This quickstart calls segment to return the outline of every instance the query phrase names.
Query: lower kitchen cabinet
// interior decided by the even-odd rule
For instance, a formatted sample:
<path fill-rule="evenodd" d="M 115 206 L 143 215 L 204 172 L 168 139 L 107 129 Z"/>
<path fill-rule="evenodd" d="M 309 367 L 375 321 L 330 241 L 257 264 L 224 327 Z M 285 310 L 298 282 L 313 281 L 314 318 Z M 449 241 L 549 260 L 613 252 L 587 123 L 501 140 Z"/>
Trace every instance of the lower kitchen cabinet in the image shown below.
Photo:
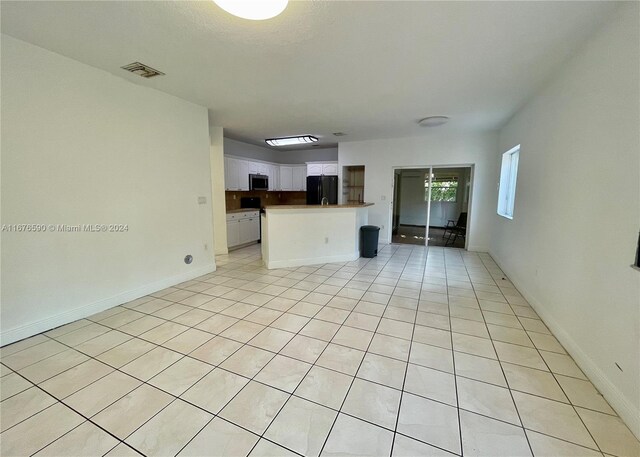
<path fill-rule="evenodd" d="M 239 221 L 233 220 L 235 221 L 227 221 L 227 241 L 228 247 L 236 246 L 240 244 L 239 239 L 240 241 L 239 234 Z"/>
<path fill-rule="evenodd" d="M 259 211 L 249 211 L 245 212 L 227 214 L 227 244 L 229 248 L 257 241 L 260 239 L 260 216 Z"/>

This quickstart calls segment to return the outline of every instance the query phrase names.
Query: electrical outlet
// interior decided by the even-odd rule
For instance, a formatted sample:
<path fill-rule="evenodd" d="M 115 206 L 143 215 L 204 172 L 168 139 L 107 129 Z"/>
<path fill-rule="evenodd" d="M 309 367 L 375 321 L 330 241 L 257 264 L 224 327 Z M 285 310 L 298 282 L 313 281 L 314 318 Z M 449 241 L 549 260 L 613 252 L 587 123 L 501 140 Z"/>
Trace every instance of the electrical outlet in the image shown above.
<path fill-rule="evenodd" d="M 208 246 L 205 242 L 204 246 L 204 250 L 208 250 Z"/>
<path fill-rule="evenodd" d="M 199 196 L 197 200 L 198 202 L 198 204 L 206 204 L 206 197 L 202 196 Z"/>
<path fill-rule="evenodd" d="M 385 201 L 386 200 L 386 196 L 384 195 L 383 194 L 380 198 L 381 201 Z"/>
<path fill-rule="evenodd" d="M 233 200 L 236 200 L 236 196 L 237 195 L 233 194 Z"/>

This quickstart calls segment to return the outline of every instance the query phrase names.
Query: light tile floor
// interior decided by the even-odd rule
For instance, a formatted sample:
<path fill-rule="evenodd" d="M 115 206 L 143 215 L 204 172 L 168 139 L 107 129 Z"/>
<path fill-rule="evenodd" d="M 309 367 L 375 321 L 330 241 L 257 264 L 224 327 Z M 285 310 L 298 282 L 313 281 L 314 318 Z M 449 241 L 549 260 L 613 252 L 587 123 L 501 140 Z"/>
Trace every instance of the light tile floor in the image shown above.
<path fill-rule="evenodd" d="M 5 347 L 1 351 L 1 452 L 2 456 L 43 455 L 89 455 L 286 456 L 291 455 L 424 456 L 466 455 L 543 456 L 640 455 L 637 441 L 489 256 L 451 249 L 390 245 L 382 247 L 377 258 L 344 263 L 268 271 L 262 267 L 258 245 L 218 258 L 218 271 Z"/>

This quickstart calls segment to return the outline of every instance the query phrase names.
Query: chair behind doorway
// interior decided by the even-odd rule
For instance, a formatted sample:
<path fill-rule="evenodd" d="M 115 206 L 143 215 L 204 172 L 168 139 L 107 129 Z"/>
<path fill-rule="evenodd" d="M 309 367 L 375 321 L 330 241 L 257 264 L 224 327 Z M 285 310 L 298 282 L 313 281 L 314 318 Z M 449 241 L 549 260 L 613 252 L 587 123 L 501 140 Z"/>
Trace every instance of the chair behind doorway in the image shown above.
<path fill-rule="evenodd" d="M 446 237 L 445 246 L 456 244 L 455 243 L 459 236 L 460 237 L 466 240 L 467 215 L 469 214 L 466 212 L 461 212 L 457 221 L 449 219 L 445 227 L 443 235 L 444 240 Z"/>

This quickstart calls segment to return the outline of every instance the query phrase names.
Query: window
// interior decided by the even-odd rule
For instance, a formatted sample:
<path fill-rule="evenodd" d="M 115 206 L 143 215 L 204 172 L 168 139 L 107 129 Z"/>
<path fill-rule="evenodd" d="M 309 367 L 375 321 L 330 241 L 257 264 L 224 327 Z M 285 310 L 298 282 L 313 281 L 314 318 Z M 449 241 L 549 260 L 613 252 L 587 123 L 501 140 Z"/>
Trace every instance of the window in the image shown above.
<path fill-rule="evenodd" d="M 502 163 L 500 179 L 497 211 L 499 215 L 513 220 L 517 175 L 519 158 L 520 146 L 519 145 L 504 153 L 502 157 Z"/>
<path fill-rule="evenodd" d="M 458 187 L 458 177 L 449 175 L 432 175 L 431 201 L 452 202 L 456 202 Z M 428 201 L 429 189 L 428 190 L 429 183 L 428 176 L 425 180 L 425 201 Z"/>

